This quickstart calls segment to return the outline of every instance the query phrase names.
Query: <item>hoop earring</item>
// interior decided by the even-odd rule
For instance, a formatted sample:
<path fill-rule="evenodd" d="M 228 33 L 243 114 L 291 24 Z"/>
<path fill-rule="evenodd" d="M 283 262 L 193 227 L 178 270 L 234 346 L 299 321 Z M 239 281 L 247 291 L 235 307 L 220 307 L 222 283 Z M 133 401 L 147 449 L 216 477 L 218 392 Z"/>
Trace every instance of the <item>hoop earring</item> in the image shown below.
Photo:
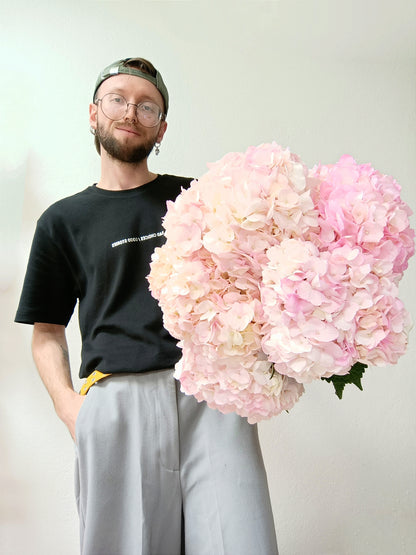
<path fill-rule="evenodd" d="M 156 142 L 155 145 L 155 155 L 158 156 L 160 152 L 160 143 Z"/>
<path fill-rule="evenodd" d="M 90 128 L 90 133 L 95 136 L 96 134 L 96 129 L 94 129 L 91 125 Z"/>

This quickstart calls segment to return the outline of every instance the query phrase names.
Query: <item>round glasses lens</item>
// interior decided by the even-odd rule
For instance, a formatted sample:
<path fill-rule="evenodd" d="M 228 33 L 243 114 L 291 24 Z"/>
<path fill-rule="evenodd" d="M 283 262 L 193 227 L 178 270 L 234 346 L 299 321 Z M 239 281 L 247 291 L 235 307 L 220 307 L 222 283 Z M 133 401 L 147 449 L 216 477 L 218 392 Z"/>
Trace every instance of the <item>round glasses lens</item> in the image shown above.
<path fill-rule="evenodd" d="M 156 126 L 160 119 L 162 114 L 161 111 L 157 105 L 151 102 L 143 102 L 137 106 L 137 116 L 141 124 L 145 126 L 150 127 Z"/>
<path fill-rule="evenodd" d="M 112 93 L 107 93 L 101 100 L 101 105 L 103 113 L 109 118 L 113 120 L 121 119 L 125 115 L 127 107 L 127 103 L 125 99 L 120 95 Z"/>

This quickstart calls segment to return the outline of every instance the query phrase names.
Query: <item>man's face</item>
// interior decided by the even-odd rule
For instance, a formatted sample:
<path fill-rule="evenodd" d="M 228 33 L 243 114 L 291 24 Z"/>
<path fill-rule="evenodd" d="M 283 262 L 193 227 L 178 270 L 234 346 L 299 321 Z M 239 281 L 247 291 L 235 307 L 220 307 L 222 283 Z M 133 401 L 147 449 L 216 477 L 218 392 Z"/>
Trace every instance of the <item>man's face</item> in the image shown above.
<path fill-rule="evenodd" d="M 163 121 L 159 122 L 157 126 L 150 128 L 140 125 L 134 106 L 129 106 L 126 115 L 119 120 L 114 121 L 105 116 L 99 104 L 90 104 L 90 124 L 96 131 L 96 136 L 100 143 L 102 149 L 106 151 L 111 158 L 127 163 L 138 164 L 148 157 L 155 143 L 161 141 L 168 125 Z M 120 94 L 130 103 L 138 104 L 145 101 L 151 101 L 158 105 L 163 112 L 163 99 L 160 93 L 154 85 L 145 79 L 135 76 L 121 74 L 110 78 L 103 82 L 96 93 L 96 98 L 101 99 L 105 94 L 112 93 Z"/>

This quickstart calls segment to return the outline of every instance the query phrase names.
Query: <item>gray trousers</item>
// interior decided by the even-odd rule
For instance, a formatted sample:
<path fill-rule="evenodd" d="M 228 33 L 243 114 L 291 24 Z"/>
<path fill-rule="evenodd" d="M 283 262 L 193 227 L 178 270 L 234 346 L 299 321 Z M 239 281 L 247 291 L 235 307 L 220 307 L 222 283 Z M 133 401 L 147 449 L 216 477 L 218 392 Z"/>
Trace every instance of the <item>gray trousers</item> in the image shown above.
<path fill-rule="evenodd" d="M 265 471 L 258 440 L 257 428 L 235 414 L 224 415 L 180 392 L 172 370 L 136 374 L 114 375 L 95 384 L 90 390 L 79 414 L 76 426 L 76 458 L 75 487 L 80 521 L 81 555 L 235 555 L 277 555 L 277 545 Z"/>

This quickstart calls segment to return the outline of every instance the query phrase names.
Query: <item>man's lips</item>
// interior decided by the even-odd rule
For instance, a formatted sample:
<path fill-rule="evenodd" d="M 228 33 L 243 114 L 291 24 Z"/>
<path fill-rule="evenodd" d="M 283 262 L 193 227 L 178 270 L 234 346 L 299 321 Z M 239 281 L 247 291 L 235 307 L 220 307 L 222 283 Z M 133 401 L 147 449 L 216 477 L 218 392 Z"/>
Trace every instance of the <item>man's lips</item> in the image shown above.
<path fill-rule="evenodd" d="M 137 130 L 127 127 L 119 127 L 115 128 L 117 129 L 124 132 L 138 136 L 140 136 L 140 134 Z"/>

